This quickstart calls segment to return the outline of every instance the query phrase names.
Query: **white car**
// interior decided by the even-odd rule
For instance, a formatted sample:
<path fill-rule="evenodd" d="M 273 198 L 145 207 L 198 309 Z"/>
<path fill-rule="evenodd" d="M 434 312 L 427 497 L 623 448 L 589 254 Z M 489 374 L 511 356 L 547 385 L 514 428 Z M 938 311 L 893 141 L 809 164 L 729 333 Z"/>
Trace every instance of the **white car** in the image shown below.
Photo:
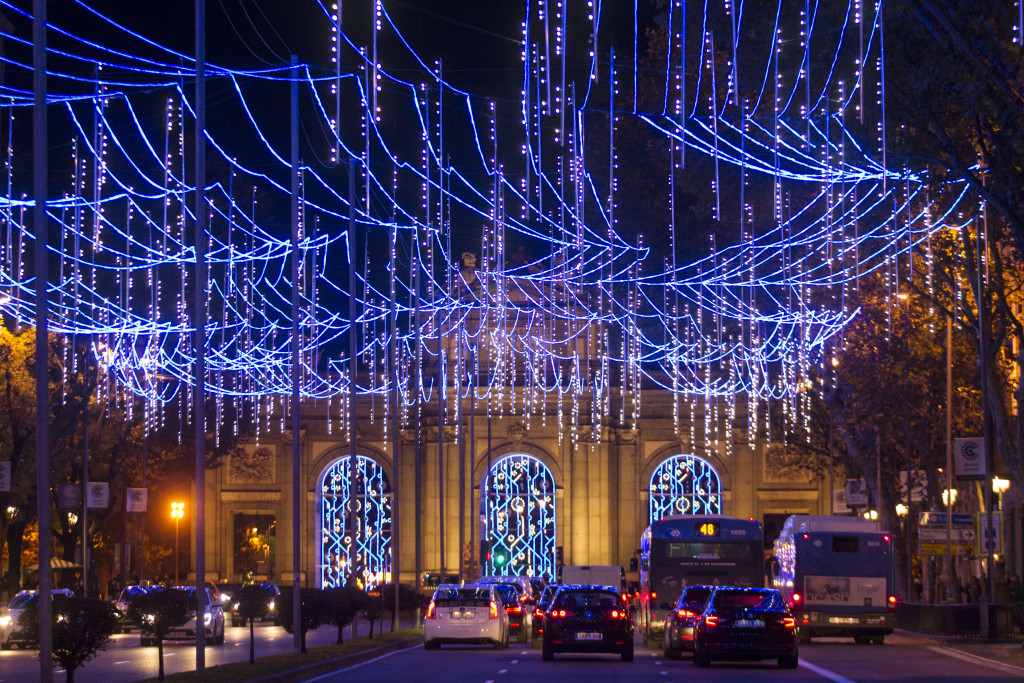
<path fill-rule="evenodd" d="M 37 591 L 20 591 L 14 597 L 9 605 L 0 610 L 0 649 L 9 650 L 16 644 L 23 648 L 39 646 L 37 642 L 30 638 L 20 619 L 26 609 L 37 607 L 39 602 Z M 64 595 L 70 597 L 72 592 L 66 589 L 54 589 L 52 595 Z"/>
<path fill-rule="evenodd" d="M 204 588 L 206 595 L 206 608 L 203 618 L 205 641 L 210 644 L 217 645 L 223 645 L 225 641 L 225 621 L 223 609 L 220 603 L 212 600 L 209 589 Z M 165 637 L 165 641 L 184 640 L 195 640 L 197 631 L 197 619 L 194 615 L 190 620 L 181 626 L 170 629 Z M 192 610 L 196 610 L 195 587 L 177 587 L 177 590 L 187 591 L 189 596 L 189 604 Z M 145 646 L 156 645 L 156 639 L 143 633 L 140 645 Z"/>
<path fill-rule="evenodd" d="M 461 586 L 443 585 L 438 587 L 428 607 L 424 624 L 424 648 L 430 650 L 439 649 L 442 644 L 492 644 L 495 649 L 506 649 L 509 643 L 509 619 L 494 586 L 486 585 L 471 585 Z"/>

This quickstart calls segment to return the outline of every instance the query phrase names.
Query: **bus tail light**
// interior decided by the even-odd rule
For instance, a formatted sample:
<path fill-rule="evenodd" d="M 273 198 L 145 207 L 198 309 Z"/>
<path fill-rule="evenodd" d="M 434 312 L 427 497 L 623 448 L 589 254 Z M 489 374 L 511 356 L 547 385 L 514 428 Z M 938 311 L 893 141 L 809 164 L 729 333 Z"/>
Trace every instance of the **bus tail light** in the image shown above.
<path fill-rule="evenodd" d="M 436 619 L 435 612 L 435 604 L 432 600 L 428 606 L 426 615 L 426 619 Z"/>
<path fill-rule="evenodd" d="M 489 619 L 497 619 L 498 617 L 497 604 L 492 600 L 489 605 Z"/>
<path fill-rule="evenodd" d="M 791 600 L 791 608 L 796 609 L 801 605 L 802 601 L 802 595 L 798 593 L 793 593 Z"/>
<path fill-rule="evenodd" d="M 897 599 L 895 595 L 889 595 L 888 598 L 888 612 L 893 613 L 896 611 Z"/>

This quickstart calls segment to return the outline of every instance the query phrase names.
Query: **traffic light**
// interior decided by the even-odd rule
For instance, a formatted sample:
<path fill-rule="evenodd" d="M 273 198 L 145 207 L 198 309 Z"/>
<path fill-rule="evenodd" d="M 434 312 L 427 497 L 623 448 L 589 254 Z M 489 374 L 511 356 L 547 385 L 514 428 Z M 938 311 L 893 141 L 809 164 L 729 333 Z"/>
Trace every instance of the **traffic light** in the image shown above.
<path fill-rule="evenodd" d="M 508 561 L 508 557 L 506 553 L 503 549 L 499 549 L 494 552 L 493 561 L 495 567 L 501 567 L 505 565 Z"/>
<path fill-rule="evenodd" d="M 491 562 L 491 544 L 489 539 L 482 538 L 480 542 L 480 563 L 482 564 Z"/>

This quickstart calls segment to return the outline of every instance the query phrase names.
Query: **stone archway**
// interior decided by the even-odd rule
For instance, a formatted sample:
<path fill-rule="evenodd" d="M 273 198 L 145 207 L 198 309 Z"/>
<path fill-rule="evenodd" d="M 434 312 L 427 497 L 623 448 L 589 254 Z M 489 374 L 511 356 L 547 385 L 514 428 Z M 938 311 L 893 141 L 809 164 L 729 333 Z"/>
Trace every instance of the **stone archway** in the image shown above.
<path fill-rule="evenodd" d="M 392 499 L 390 483 L 384 470 L 374 459 L 361 455 L 356 456 L 356 476 L 354 496 L 350 496 L 352 481 L 350 474 L 351 457 L 347 455 L 331 461 L 323 470 L 317 480 L 316 498 L 317 542 L 317 585 L 326 588 L 346 585 L 355 573 L 355 578 L 362 587 L 369 589 L 390 581 L 392 545 L 391 541 Z M 355 503 L 355 534 L 350 533 L 349 499 Z"/>
<path fill-rule="evenodd" d="M 712 464 L 703 458 L 693 455 L 680 454 L 666 459 L 655 468 L 648 483 L 649 501 L 649 522 L 671 515 L 688 514 L 722 514 L 722 491 L 721 478 Z"/>
<path fill-rule="evenodd" d="M 482 567 L 485 574 L 540 576 L 550 581 L 555 579 L 556 557 L 556 492 L 554 476 L 549 468 L 537 457 L 521 453 L 503 455 L 496 459 L 481 480 L 481 511 L 485 519 L 485 537 L 490 543 L 490 560 Z"/>

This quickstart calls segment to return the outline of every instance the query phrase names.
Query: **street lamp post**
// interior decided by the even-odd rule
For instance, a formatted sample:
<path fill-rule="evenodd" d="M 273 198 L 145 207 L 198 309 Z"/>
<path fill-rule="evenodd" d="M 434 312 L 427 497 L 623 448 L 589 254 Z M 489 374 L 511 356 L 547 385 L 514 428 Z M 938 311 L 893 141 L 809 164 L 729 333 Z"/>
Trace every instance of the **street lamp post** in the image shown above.
<path fill-rule="evenodd" d="M 184 502 L 172 502 L 171 514 L 175 521 L 175 571 L 174 575 L 175 581 L 175 585 L 179 585 L 179 523 L 184 514 Z"/>

